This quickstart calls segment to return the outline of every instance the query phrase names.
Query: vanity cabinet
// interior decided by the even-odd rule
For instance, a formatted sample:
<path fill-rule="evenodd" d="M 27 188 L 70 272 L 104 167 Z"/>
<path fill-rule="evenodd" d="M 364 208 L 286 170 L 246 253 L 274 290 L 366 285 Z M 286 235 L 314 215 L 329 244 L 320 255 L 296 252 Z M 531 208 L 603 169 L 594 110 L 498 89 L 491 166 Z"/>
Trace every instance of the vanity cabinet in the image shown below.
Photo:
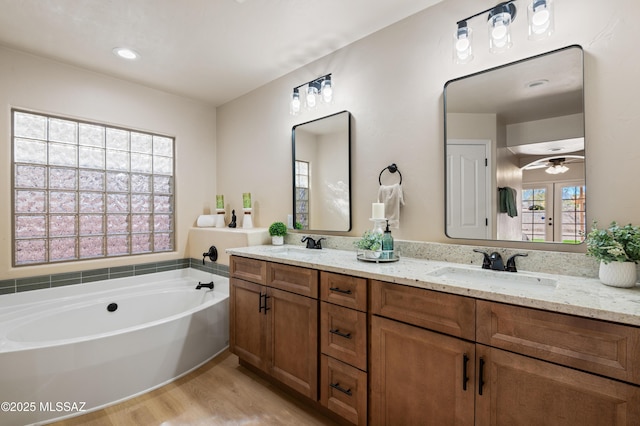
<path fill-rule="evenodd" d="M 241 257 L 231 256 L 230 347 L 243 363 L 259 369 L 311 399 L 316 408 L 336 414 L 345 421 L 359 425 L 536 425 L 547 424 L 571 426 L 640 425 L 640 327 L 484 300 L 427 289 Z"/>
<path fill-rule="evenodd" d="M 475 371 L 475 301 L 470 298 L 377 281 L 371 281 L 371 356 L 370 369 L 371 380 L 370 411 L 370 423 L 376 425 L 420 425 L 424 424 L 443 425 L 474 425 Z"/>
<path fill-rule="evenodd" d="M 591 426 L 640 424 L 640 390 L 638 379 L 640 368 L 640 328 L 597 320 L 445 294 L 411 287 L 372 281 L 372 296 L 370 420 L 372 424 L 423 424 L 528 425 L 546 424 Z"/>
<path fill-rule="evenodd" d="M 321 300 L 320 315 L 321 319 L 320 332 L 321 349 L 320 390 L 320 404 L 353 424 L 363 425 L 367 423 L 367 312 L 367 279 L 322 271 L 321 276 L 320 296 Z"/>
<path fill-rule="evenodd" d="M 310 269 L 232 256 L 230 260 L 231 285 L 230 292 L 230 349 L 244 362 L 257 368 L 302 394 L 314 400 L 318 398 L 318 271 Z"/>
<path fill-rule="evenodd" d="M 640 370 L 640 328 L 591 319 L 486 301 L 477 300 L 477 342 L 478 374 L 483 384 L 478 390 L 476 409 L 477 425 L 524 424 L 541 424 L 594 426 L 605 425 L 640 425 L 640 391 L 638 374 Z"/>

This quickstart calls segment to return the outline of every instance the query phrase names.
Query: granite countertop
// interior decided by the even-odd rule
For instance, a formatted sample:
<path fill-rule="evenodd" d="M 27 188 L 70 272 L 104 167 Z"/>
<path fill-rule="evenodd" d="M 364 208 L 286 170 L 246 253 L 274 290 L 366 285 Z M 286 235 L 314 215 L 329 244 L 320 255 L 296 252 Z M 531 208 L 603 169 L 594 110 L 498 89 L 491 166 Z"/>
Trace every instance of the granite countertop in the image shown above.
<path fill-rule="evenodd" d="M 483 270 L 478 266 L 403 257 L 397 262 L 377 263 L 358 260 L 355 251 L 330 249 L 312 250 L 297 245 L 271 246 L 273 245 L 256 246 L 227 249 L 228 254 L 362 277 L 492 301 L 599 319 L 631 325 L 640 326 L 640 286 L 630 289 L 623 289 L 605 286 L 597 279 L 521 271 L 514 273 Z"/>

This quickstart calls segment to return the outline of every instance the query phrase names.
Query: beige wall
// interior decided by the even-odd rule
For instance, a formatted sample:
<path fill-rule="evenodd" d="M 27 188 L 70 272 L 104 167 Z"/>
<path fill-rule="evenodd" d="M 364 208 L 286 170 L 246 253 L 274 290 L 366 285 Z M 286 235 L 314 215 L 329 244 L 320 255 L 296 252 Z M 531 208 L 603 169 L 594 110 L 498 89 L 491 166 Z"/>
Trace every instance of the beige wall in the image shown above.
<path fill-rule="evenodd" d="M 359 235 L 371 226 L 368 218 L 377 193 L 379 171 L 394 161 L 401 171 L 406 204 L 401 211 L 400 229 L 394 231 L 394 238 L 438 242 L 462 242 L 448 239 L 444 234 L 443 112 L 442 101 L 443 86 L 448 80 L 573 44 L 580 44 L 585 50 L 585 107 L 589 218 L 605 223 L 611 220 L 640 223 L 640 198 L 629 192 L 629 183 L 638 181 L 637 165 L 640 160 L 640 144 L 636 142 L 639 131 L 640 98 L 637 94 L 636 81 L 640 68 L 633 16 L 640 16 L 640 3 L 636 0 L 617 0 L 614 7 L 602 7 L 600 3 L 580 0 L 556 0 L 556 31 L 550 39 L 534 42 L 526 39 L 526 15 L 523 1 L 518 1 L 519 13 L 513 28 L 514 48 L 504 54 L 492 55 L 486 47 L 485 23 L 481 17 L 469 22 L 475 26 L 475 61 L 465 65 L 452 64 L 451 44 L 456 21 L 496 4 L 486 0 L 448 0 L 367 37 L 218 108 L 218 189 L 233 197 L 250 190 L 260 205 L 256 220 L 264 226 L 274 220 L 284 220 L 291 210 L 290 133 L 292 125 L 345 109 L 353 113 L 353 229 L 350 235 Z M 336 86 L 334 104 L 319 111 L 294 117 L 288 114 L 288 98 L 293 87 L 332 71 Z M 543 244 L 534 247 L 557 250 L 559 246 Z M 519 247 L 519 243 L 497 243 L 502 246 Z M 583 246 L 562 249 L 582 251 Z"/>
<path fill-rule="evenodd" d="M 216 161 L 215 134 L 216 130 L 215 109 L 211 106 L 45 59 L 0 48 L 0 159 L 0 201 L 0 263 L 0 279 L 13 278 L 166 260 L 185 257 L 189 227 L 193 226 L 197 216 L 215 206 L 216 176 L 214 169 Z M 160 133 L 175 137 L 176 203 L 176 252 L 167 253 L 36 266 L 11 267 L 11 173 L 11 141 L 10 110 L 16 107 Z"/>

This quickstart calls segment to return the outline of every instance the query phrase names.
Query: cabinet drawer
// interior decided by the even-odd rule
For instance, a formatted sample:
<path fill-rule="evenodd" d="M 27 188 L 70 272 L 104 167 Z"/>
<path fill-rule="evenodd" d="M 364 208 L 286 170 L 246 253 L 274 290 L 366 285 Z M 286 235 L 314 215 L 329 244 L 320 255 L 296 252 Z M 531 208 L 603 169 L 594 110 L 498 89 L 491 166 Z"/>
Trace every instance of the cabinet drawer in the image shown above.
<path fill-rule="evenodd" d="M 423 289 L 378 281 L 371 281 L 371 310 L 373 314 L 383 316 L 454 336 L 470 340 L 475 340 L 475 299 Z"/>
<path fill-rule="evenodd" d="M 230 261 L 230 275 L 233 277 L 240 278 L 252 282 L 262 284 L 266 283 L 266 262 L 259 260 L 235 256 L 231 256 Z"/>
<path fill-rule="evenodd" d="M 316 270 L 300 267 L 274 263 L 267 263 L 267 279 L 266 285 L 279 289 L 295 293 L 301 295 L 318 299 L 318 271 Z"/>
<path fill-rule="evenodd" d="M 323 302 L 321 304 L 321 352 L 352 365 L 362 370 L 367 370 L 367 358 L 366 354 L 367 342 L 366 313 Z"/>
<path fill-rule="evenodd" d="M 366 279 L 350 276 L 326 272 L 322 271 L 321 275 L 320 296 L 321 300 L 361 311 L 366 311 L 367 306 L 367 290 Z"/>
<path fill-rule="evenodd" d="M 367 421 L 367 374 L 351 366 L 339 361 L 325 355 L 321 355 L 321 379 L 320 401 L 322 405 L 354 424 L 359 425 L 365 425 Z"/>
<path fill-rule="evenodd" d="M 640 328 L 610 323 L 597 320 L 486 301 L 477 301 L 477 342 L 523 354 L 633 383 L 640 384 L 640 359 L 637 355 L 640 351 Z"/>

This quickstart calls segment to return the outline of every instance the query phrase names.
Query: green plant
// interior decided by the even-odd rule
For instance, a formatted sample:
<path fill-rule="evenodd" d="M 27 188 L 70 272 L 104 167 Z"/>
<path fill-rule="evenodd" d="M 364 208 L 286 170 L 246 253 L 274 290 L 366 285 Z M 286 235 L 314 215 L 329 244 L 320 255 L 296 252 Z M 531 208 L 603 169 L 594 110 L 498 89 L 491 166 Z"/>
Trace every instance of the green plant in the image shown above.
<path fill-rule="evenodd" d="M 269 231 L 270 236 L 285 236 L 287 233 L 287 229 L 285 224 L 281 222 L 275 222 L 270 225 L 268 232 Z"/>
<path fill-rule="evenodd" d="M 591 230 L 587 236 L 586 240 L 587 244 L 587 255 L 595 258 L 605 263 L 616 261 L 621 262 L 638 262 L 640 259 L 640 228 L 629 224 L 624 226 L 620 226 L 614 221 L 605 229 L 597 229 L 597 221 L 594 221 Z"/>
<path fill-rule="evenodd" d="M 355 244 L 358 249 L 376 251 L 381 249 L 382 245 L 382 234 L 368 230 L 364 232 L 364 233 L 361 239 L 355 242 Z"/>

